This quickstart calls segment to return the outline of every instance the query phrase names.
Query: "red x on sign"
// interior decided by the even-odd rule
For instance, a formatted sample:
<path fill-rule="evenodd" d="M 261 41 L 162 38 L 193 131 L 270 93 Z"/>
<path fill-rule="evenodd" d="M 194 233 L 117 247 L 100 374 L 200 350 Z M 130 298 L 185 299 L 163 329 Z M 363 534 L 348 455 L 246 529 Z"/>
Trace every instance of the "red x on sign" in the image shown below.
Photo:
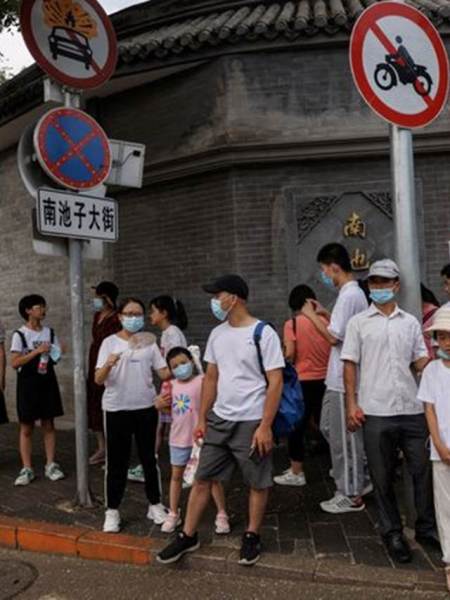
<path fill-rule="evenodd" d="M 109 174 L 111 166 L 111 154 L 107 136 L 95 120 L 85 113 L 76 109 L 66 108 L 58 108 L 50 111 L 41 119 L 36 128 L 34 136 L 34 143 L 39 162 L 48 175 L 60 184 L 71 189 L 90 189 L 98 186 L 105 181 Z"/>

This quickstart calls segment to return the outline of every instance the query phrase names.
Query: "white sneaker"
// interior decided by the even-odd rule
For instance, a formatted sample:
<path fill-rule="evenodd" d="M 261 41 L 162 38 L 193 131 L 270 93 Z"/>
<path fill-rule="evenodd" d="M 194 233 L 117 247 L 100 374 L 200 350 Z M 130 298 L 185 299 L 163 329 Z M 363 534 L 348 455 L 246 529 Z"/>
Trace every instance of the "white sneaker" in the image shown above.
<path fill-rule="evenodd" d="M 355 502 L 353 499 L 344 495 L 339 492 L 336 492 L 333 498 L 327 501 L 320 502 L 320 506 L 322 510 L 328 513 L 334 514 L 338 514 L 352 512 L 357 512 L 361 511 L 365 509 L 365 503 L 361 500 Z"/>
<path fill-rule="evenodd" d="M 29 484 L 35 479 L 35 475 L 33 469 L 27 467 L 23 467 L 20 472 L 14 483 L 15 486 L 25 486 Z"/>
<path fill-rule="evenodd" d="M 229 518 L 227 514 L 222 512 L 223 513 L 217 513 L 215 521 L 215 533 L 218 535 L 225 535 L 229 534 L 231 530 L 229 522 Z"/>
<path fill-rule="evenodd" d="M 133 468 L 129 468 L 127 476 L 128 480 L 141 483 L 145 483 L 145 479 L 144 472 L 142 465 L 137 465 L 137 466 Z"/>
<path fill-rule="evenodd" d="M 166 516 L 165 520 L 162 525 L 161 530 L 164 533 L 170 533 L 174 532 L 177 526 L 181 524 L 182 520 L 181 520 L 179 511 L 176 513 L 169 512 Z"/>
<path fill-rule="evenodd" d="M 306 479 L 304 473 L 302 472 L 298 474 L 293 473 L 291 469 L 288 469 L 282 474 L 278 476 L 274 477 L 274 482 L 279 485 L 294 486 L 302 486 L 306 485 Z"/>
<path fill-rule="evenodd" d="M 63 479 L 65 476 L 60 467 L 57 463 L 53 462 L 45 467 L 45 477 L 54 482 Z"/>
<path fill-rule="evenodd" d="M 149 505 L 147 516 L 148 519 L 153 521 L 157 525 L 162 525 L 166 520 L 168 515 L 168 511 L 166 507 L 161 503 L 157 504 Z"/>
<path fill-rule="evenodd" d="M 119 533 L 120 529 L 121 520 L 119 511 L 116 509 L 107 509 L 105 512 L 105 518 L 103 528 L 103 532 L 108 533 Z"/>

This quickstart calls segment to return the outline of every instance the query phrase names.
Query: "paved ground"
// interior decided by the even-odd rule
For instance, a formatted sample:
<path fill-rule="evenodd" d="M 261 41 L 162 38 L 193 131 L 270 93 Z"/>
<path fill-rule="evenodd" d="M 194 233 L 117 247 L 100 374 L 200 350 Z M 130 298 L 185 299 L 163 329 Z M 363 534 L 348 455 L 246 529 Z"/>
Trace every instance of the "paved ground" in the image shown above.
<path fill-rule="evenodd" d="M 338 516 L 326 514 L 320 510 L 319 502 L 333 494 L 333 484 L 328 475 L 329 465 L 327 454 L 308 456 L 306 468 L 307 486 L 300 488 L 274 487 L 262 533 L 265 552 L 311 559 L 338 559 L 346 563 L 395 568 L 379 539 L 376 529 L 376 514 L 373 498 L 367 497 L 367 510 L 360 513 Z M 58 459 L 69 477 L 62 482 L 52 483 L 42 478 L 43 462 L 41 454 L 42 445 L 39 429 L 35 435 L 35 468 L 40 477 L 27 488 L 13 488 L 13 482 L 20 466 L 16 447 L 17 425 L 0 426 L 0 513 L 25 518 L 91 527 L 99 530 L 103 516 L 101 502 L 103 488 L 103 471 L 100 467 L 91 468 L 91 489 L 99 501 L 94 509 L 74 509 L 71 502 L 75 493 L 74 452 L 74 431 L 58 432 Z M 238 547 L 245 523 L 246 505 L 245 489 L 238 477 L 230 484 L 227 495 L 233 528 L 231 536 L 218 538 L 211 535 L 213 511 L 206 517 L 201 532 L 202 540 L 215 546 Z M 164 537 L 158 529 L 145 520 L 146 502 L 142 485 L 130 481 L 121 512 L 124 522 L 123 533 Z M 441 568 L 440 555 L 426 554 L 421 547 L 414 543 L 414 562 L 401 568 L 432 571 Z M 166 451 L 162 451 L 161 463 L 164 491 L 168 489 L 168 467 Z M 276 451 L 277 472 L 288 466 L 284 447 Z"/>
<path fill-rule="evenodd" d="M 302 600 L 353 600 L 359 596 L 367 600 L 380 600 L 380 589 L 338 585 L 269 579 L 242 574 L 231 577 L 217 573 L 137 567 L 85 561 L 75 559 L 7 551 L 0 551 L 0 600 L 8 600 L 14 597 L 20 600 L 125 600 L 132 598 L 138 600 L 227 600 L 277 600 L 281 597 L 287 600 L 302 598 Z M 447 592 L 418 592 L 382 589 L 382 600 L 443 600 L 448 597 Z"/>

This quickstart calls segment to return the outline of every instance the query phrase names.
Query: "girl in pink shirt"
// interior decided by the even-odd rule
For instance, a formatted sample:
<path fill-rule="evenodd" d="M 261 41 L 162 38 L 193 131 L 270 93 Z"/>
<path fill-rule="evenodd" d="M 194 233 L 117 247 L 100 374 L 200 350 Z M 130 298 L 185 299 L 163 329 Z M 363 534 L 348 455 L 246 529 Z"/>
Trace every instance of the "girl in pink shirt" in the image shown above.
<path fill-rule="evenodd" d="M 171 469 L 170 492 L 170 511 L 160 531 L 167 533 L 172 533 L 181 522 L 179 505 L 184 471 L 192 453 L 194 433 L 198 420 L 200 406 L 203 375 L 195 373 L 195 366 L 192 354 L 186 347 L 174 347 L 166 355 L 167 363 L 173 376 L 171 395 L 162 393 L 157 399 L 155 405 L 158 410 L 162 410 L 172 407 L 172 422 L 169 441 Z M 215 534 L 227 534 L 231 531 L 225 507 L 225 497 L 222 484 L 215 481 L 212 485 L 212 493 L 217 509 L 215 525 Z"/>

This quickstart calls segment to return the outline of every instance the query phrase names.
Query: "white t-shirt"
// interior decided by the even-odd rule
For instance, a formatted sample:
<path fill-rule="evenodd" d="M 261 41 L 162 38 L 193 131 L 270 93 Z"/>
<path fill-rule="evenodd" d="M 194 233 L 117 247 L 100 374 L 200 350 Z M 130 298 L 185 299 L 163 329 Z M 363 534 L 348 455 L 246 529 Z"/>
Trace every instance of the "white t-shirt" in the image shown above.
<path fill-rule="evenodd" d="M 331 314 L 330 323 L 328 327 L 329 333 L 339 341 L 336 345 L 332 346 L 328 366 L 326 380 L 325 382 L 328 389 L 344 393 L 343 374 L 343 364 L 340 358 L 343 343 L 348 322 L 353 316 L 368 308 L 368 303 L 364 293 L 356 281 L 350 281 L 340 288 L 339 293 Z"/>
<path fill-rule="evenodd" d="M 152 369 L 159 370 L 167 366 L 156 343 L 142 349 L 133 350 L 129 348 L 128 342 L 115 334 L 106 338 L 102 343 L 99 352 L 96 368 L 100 368 L 104 366 L 110 354 L 121 354 L 120 358 L 116 364 L 111 370 L 105 382 L 105 391 L 102 398 L 102 410 L 114 412 L 122 410 L 137 410 L 152 407 L 156 396 L 156 391 L 154 386 Z"/>
<path fill-rule="evenodd" d="M 26 348 L 23 347 L 23 343 L 21 338 L 17 332 L 14 332 L 12 338 L 10 351 L 24 354 L 31 350 L 35 349 L 45 342 L 51 342 L 51 332 L 49 327 L 45 326 L 39 331 L 33 330 L 24 325 L 18 329 L 25 337 L 27 344 Z M 59 342 L 55 334 L 53 342 L 55 346 L 59 346 Z"/>
<path fill-rule="evenodd" d="M 167 329 L 164 330 L 161 336 L 160 345 L 162 355 L 165 357 L 170 350 L 175 347 L 180 347 L 187 348 L 187 342 L 185 337 L 183 333 L 180 328 L 174 325 L 170 325 Z"/>
<path fill-rule="evenodd" d="M 233 327 L 226 321 L 211 332 L 207 345 L 204 358 L 206 362 L 217 365 L 219 375 L 218 380 L 217 395 L 213 410 L 217 417 L 234 422 L 258 420 L 262 419 L 266 395 L 266 382 L 259 365 L 256 347 L 253 338 L 254 331 L 257 323 L 244 327 Z M 267 324 L 262 333 L 260 344 L 264 367 L 266 371 L 285 367 L 285 363 L 279 338 L 275 331 Z"/>
<path fill-rule="evenodd" d="M 441 440 L 450 448 L 450 369 L 445 366 L 442 360 L 438 359 L 429 363 L 423 372 L 418 392 L 417 399 L 422 402 L 433 404 L 435 408 Z M 441 459 L 431 439 L 431 460 L 441 461 Z"/>

